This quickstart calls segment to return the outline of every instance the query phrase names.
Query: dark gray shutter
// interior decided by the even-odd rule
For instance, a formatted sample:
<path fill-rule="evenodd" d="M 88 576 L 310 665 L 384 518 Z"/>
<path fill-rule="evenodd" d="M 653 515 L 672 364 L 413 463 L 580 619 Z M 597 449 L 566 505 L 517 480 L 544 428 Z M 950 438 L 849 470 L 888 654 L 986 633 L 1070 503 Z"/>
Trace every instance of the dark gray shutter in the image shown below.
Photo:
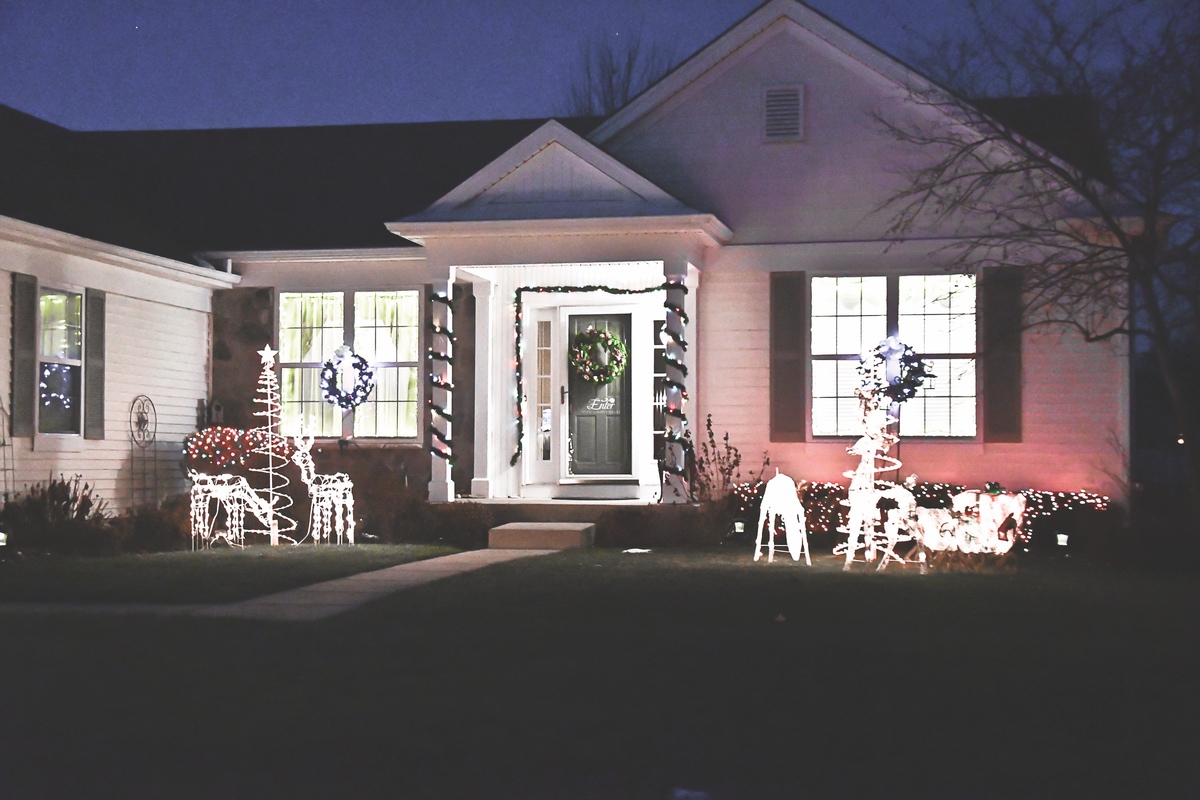
<path fill-rule="evenodd" d="M 1013 268 L 988 268 L 983 271 L 980 283 L 981 365 L 983 390 L 983 433 L 985 442 L 1020 442 L 1022 438 L 1022 359 L 1021 348 L 1022 328 L 1021 272 Z"/>
<path fill-rule="evenodd" d="M 808 321 L 809 317 L 807 280 L 805 272 L 776 272 L 770 274 L 770 441 L 775 442 L 804 441 L 806 428 L 807 390 Z"/>
<path fill-rule="evenodd" d="M 38 283 L 36 277 L 13 272 L 12 279 L 12 360 L 10 420 L 12 437 L 30 437 L 34 434 L 37 382 Z"/>
<path fill-rule="evenodd" d="M 104 291 L 88 289 L 85 296 L 84 375 L 84 439 L 104 439 L 105 395 L 105 332 L 106 298 Z"/>

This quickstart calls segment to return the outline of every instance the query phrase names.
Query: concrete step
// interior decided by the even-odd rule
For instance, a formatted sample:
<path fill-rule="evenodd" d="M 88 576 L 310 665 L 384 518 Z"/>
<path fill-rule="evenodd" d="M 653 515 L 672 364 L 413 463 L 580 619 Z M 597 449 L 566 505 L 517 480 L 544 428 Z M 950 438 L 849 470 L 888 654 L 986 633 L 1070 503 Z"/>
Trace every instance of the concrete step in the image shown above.
<path fill-rule="evenodd" d="M 579 522 L 514 522 L 491 528 L 489 532 L 489 549 L 543 549 L 547 550 L 589 547 L 594 543 L 595 525 L 591 523 Z"/>

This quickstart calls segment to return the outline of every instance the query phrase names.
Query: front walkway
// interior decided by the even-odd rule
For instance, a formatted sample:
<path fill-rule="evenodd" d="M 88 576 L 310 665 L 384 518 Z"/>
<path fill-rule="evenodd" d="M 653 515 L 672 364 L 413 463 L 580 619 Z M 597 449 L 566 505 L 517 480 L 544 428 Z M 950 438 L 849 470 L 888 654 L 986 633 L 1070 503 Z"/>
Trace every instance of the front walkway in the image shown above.
<path fill-rule="evenodd" d="M 476 570 L 491 565 L 529 556 L 546 555 L 556 550 L 475 550 L 393 566 L 233 603 L 208 605 L 46 603 L 0 603 L 0 610 L 41 612 L 94 613 L 140 613 L 164 616 L 195 616 L 267 621 L 309 622 L 324 619 L 353 609 L 397 591 L 426 584 L 439 579 Z"/>

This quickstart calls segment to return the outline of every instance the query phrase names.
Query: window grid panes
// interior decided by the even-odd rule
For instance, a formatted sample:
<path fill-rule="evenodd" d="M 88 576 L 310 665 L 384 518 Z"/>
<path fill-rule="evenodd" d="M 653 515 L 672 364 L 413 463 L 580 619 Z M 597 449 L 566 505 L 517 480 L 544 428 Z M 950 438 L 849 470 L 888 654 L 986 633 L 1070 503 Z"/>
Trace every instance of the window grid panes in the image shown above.
<path fill-rule="evenodd" d="M 552 387 L 551 382 L 552 352 L 551 346 L 552 326 L 550 321 L 538 321 L 536 349 L 537 358 L 536 389 L 536 412 L 538 424 L 538 458 L 542 461 L 551 461 L 552 417 Z"/>
<path fill-rule="evenodd" d="M 858 435 L 858 401 L 853 392 L 858 384 L 857 366 L 861 355 L 887 336 L 887 278 L 882 276 L 863 277 L 813 277 L 811 285 L 812 295 L 811 326 L 813 383 L 812 404 L 812 428 L 814 436 Z"/>
<path fill-rule="evenodd" d="M 900 406 L 900 432 L 902 436 L 974 437 L 976 430 L 976 387 L 975 368 L 976 332 L 974 275 L 925 275 L 812 278 L 812 432 L 814 436 L 859 436 L 858 401 L 854 393 L 859 381 L 857 368 L 861 352 L 870 350 L 889 334 L 896 335 L 932 364 L 936 378 L 924 386 L 918 396 Z"/>
<path fill-rule="evenodd" d="M 419 383 L 418 354 L 420 345 L 419 310 L 420 295 L 417 291 L 280 293 L 281 433 L 294 436 L 303 425 L 305 432 L 319 436 L 339 438 L 351 434 L 364 438 L 409 438 L 417 436 Z M 320 384 L 322 364 L 345 342 L 375 367 L 376 386 L 368 400 L 349 414 L 323 400 Z"/>
<path fill-rule="evenodd" d="M 83 354 L 82 295 L 58 290 L 43 290 L 39 294 L 38 432 L 76 434 L 80 431 L 82 396 L 82 358 Z"/>

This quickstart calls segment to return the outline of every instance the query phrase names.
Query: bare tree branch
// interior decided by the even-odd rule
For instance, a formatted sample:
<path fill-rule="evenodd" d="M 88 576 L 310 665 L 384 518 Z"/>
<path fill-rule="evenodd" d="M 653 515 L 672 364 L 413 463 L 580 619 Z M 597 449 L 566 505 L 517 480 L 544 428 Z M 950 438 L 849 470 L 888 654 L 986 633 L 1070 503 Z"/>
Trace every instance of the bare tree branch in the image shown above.
<path fill-rule="evenodd" d="M 938 42 L 916 63 L 945 87 L 913 86 L 909 98 L 922 112 L 902 119 L 877 113 L 875 120 L 890 136 L 924 154 L 924 160 L 906 173 L 906 185 L 883 204 L 896 237 L 949 228 L 960 238 L 944 252 L 953 270 L 1002 267 L 1022 270 L 1027 325 L 1048 325 L 1074 330 L 1091 342 L 1132 334 L 1154 352 L 1179 425 L 1191 447 L 1193 502 L 1200 511 L 1200 431 L 1194 418 L 1200 397 L 1188 397 L 1183 387 L 1195 384 L 1169 354 L 1182 341 L 1194 342 L 1200 332 L 1200 4 L 1175 4 L 1160 0 L 1099 0 L 1067 6 L 1054 0 L 969 0 L 977 28 L 969 37 Z M 1080 141 L 1035 141 L 1005 119 L 1014 97 L 1066 104 L 1055 110 L 1078 109 L 1081 130 L 1093 123 L 1104 151 L 1089 164 Z M 1074 145 L 1075 152 L 1053 153 L 1056 145 Z"/>
<path fill-rule="evenodd" d="M 672 69 L 678 60 L 674 51 L 644 37 L 639 27 L 634 32 L 591 36 L 581 44 L 577 70 L 568 86 L 561 104 L 562 112 L 570 116 L 608 116 L 620 108 Z"/>

